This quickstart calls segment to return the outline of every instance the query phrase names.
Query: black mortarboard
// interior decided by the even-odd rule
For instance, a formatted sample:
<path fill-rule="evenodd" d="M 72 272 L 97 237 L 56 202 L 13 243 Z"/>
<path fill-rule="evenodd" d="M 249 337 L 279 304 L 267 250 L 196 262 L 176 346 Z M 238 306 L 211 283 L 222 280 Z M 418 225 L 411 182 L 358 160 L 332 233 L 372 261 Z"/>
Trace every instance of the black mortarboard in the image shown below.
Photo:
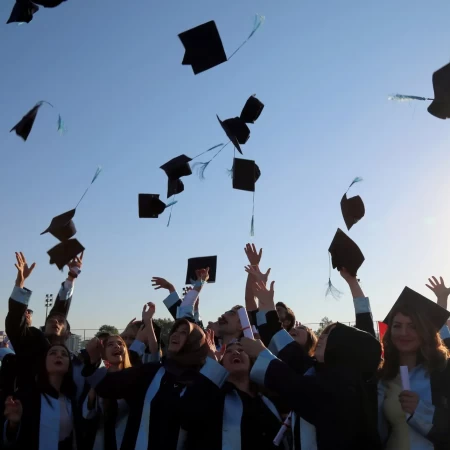
<path fill-rule="evenodd" d="M 60 243 L 51 249 L 47 252 L 50 257 L 50 264 L 55 264 L 61 270 L 66 265 L 73 259 L 84 251 L 85 249 L 80 243 L 77 239 L 70 239 Z"/>
<path fill-rule="evenodd" d="M 187 272 L 185 285 L 191 285 L 193 280 L 194 282 L 197 278 L 196 274 L 196 270 L 205 269 L 209 267 L 209 283 L 213 283 L 216 279 L 217 261 L 217 256 L 211 256 L 207 257 L 202 257 L 192 258 L 188 260 Z"/>
<path fill-rule="evenodd" d="M 391 317 L 392 313 L 396 311 L 403 306 L 406 306 L 415 310 L 423 316 L 428 318 L 433 324 L 435 327 L 436 331 L 440 330 L 447 322 L 450 316 L 450 312 L 427 298 L 407 287 L 405 287 L 389 313 L 383 322 L 388 324 Z"/>
<path fill-rule="evenodd" d="M 53 8 L 58 6 L 62 3 L 66 1 L 67 0 L 34 0 L 34 2 L 44 7 L 49 8 Z"/>
<path fill-rule="evenodd" d="M 175 180 L 170 180 L 169 178 L 168 183 L 167 198 L 169 198 L 184 191 L 184 186 L 183 182 L 179 179 Z"/>
<path fill-rule="evenodd" d="M 341 200 L 341 209 L 344 220 L 348 230 L 350 230 L 354 224 L 364 217 L 365 213 L 365 207 L 361 197 L 359 196 L 355 196 L 348 199 L 345 193 Z"/>
<path fill-rule="evenodd" d="M 217 116 L 219 122 L 230 140 L 238 151 L 243 154 L 240 147 L 240 144 L 245 144 L 248 140 L 250 136 L 250 130 L 246 124 L 242 119 L 238 117 L 227 119 L 223 121 Z"/>
<path fill-rule="evenodd" d="M 434 72 L 432 79 L 434 92 L 434 99 L 428 108 L 428 112 L 437 118 L 444 119 L 450 118 L 450 63 Z"/>
<path fill-rule="evenodd" d="M 364 256 L 355 242 L 350 238 L 340 229 L 338 229 L 329 248 L 329 252 L 331 255 L 333 269 L 337 269 L 339 272 L 344 266 L 352 276 L 356 276 L 358 270 L 365 260 Z"/>
<path fill-rule="evenodd" d="M 9 132 L 15 131 L 17 135 L 21 137 L 25 141 L 26 141 L 30 133 L 37 115 L 37 113 L 42 104 L 38 103 L 12 128 Z"/>
<path fill-rule="evenodd" d="M 73 220 L 72 220 L 77 210 L 73 209 L 69 211 L 57 216 L 53 218 L 49 226 L 46 230 L 41 233 L 41 235 L 48 232 L 61 241 L 64 241 L 69 239 L 76 234 L 76 229 Z"/>
<path fill-rule="evenodd" d="M 176 180 L 184 176 L 188 176 L 192 174 L 192 171 L 189 162 L 193 160 L 189 157 L 184 154 L 172 159 L 160 167 L 163 171 L 164 170 L 170 180 Z"/>
<path fill-rule="evenodd" d="M 242 110 L 240 117 L 245 123 L 253 123 L 257 120 L 261 113 L 264 107 L 264 104 L 254 96 L 250 96 Z"/>
<path fill-rule="evenodd" d="M 39 7 L 30 1 L 24 0 L 26 1 L 20 0 L 15 2 L 15 4 L 11 12 L 11 14 L 7 22 L 7 24 L 16 22 L 21 23 L 29 23 L 33 18 L 33 14 L 39 10 Z"/>
<path fill-rule="evenodd" d="M 185 54 L 182 63 L 184 65 L 191 65 L 195 75 L 210 69 L 222 63 L 227 61 L 227 57 L 225 53 L 218 29 L 214 21 L 213 20 L 186 31 L 178 35 L 185 49 Z"/>
<path fill-rule="evenodd" d="M 159 215 L 163 213 L 167 206 L 169 206 L 159 199 L 159 194 L 139 194 L 139 200 L 138 198 L 139 206 L 139 218 L 158 218 Z"/>
<path fill-rule="evenodd" d="M 261 174 L 259 168 L 253 160 L 250 160 L 235 158 L 233 164 L 233 172 L 232 176 L 234 189 L 249 191 L 254 192 L 255 190 L 255 183 L 259 178 Z"/>

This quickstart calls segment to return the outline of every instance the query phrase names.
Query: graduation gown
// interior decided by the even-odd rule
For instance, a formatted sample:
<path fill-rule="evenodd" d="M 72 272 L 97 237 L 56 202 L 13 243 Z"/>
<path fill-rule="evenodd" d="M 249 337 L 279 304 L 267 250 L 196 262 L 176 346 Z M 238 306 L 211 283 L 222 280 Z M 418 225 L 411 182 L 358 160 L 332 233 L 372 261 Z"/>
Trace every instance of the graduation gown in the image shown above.
<path fill-rule="evenodd" d="M 176 374 L 170 364 L 165 365 L 150 363 L 113 373 L 107 373 L 106 369 L 102 368 L 93 373 L 93 367 L 86 367 L 84 373 L 100 397 L 111 399 L 125 399 L 129 406 L 129 415 L 122 443 L 121 450 L 176 450 L 178 445 L 182 445 L 183 435 L 180 431 L 183 397 L 188 386 L 193 385 L 200 377 L 199 372 L 188 370 Z M 219 384 L 224 375 L 208 359 L 200 372 Z"/>
<path fill-rule="evenodd" d="M 6 448 L 10 444 L 13 449 L 22 450 L 84 450 L 84 445 L 81 431 L 81 417 L 79 408 L 76 399 L 69 399 L 63 396 L 59 399 L 56 393 L 50 392 L 45 394 L 36 388 L 27 392 L 17 392 L 16 397 L 22 402 L 23 410 L 22 420 L 18 429 L 18 432 L 13 441 L 7 439 L 8 435 L 4 433 L 4 443 Z M 59 441 L 60 435 L 60 427 L 61 417 L 68 417 L 72 420 L 72 431 L 68 437 L 62 442 Z M 62 415 L 61 410 L 62 407 L 66 408 L 67 413 Z"/>

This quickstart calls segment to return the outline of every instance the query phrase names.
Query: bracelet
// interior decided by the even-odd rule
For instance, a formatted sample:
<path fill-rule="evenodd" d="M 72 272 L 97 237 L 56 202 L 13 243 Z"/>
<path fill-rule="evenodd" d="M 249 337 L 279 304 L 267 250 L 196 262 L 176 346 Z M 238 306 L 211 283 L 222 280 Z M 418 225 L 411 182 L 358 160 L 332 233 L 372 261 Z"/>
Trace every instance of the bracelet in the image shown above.
<path fill-rule="evenodd" d="M 194 284 L 194 288 L 198 288 L 203 286 L 203 285 L 207 283 L 205 280 L 197 280 Z"/>

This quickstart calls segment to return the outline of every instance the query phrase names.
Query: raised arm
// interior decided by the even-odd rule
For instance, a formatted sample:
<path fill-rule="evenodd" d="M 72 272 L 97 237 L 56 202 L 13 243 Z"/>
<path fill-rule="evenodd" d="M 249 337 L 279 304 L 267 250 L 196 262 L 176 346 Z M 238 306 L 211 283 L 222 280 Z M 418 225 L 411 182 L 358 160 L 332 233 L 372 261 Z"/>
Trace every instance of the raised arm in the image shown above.
<path fill-rule="evenodd" d="M 343 267 L 340 272 L 341 276 L 347 283 L 352 293 L 355 311 L 356 328 L 367 332 L 375 337 L 375 332 L 372 314 L 369 299 L 363 292 L 356 276 L 353 276 Z"/>
<path fill-rule="evenodd" d="M 450 292 L 450 288 L 446 287 L 443 279 L 441 276 L 439 282 L 435 276 L 429 279 L 430 284 L 426 284 L 427 287 L 433 291 L 437 298 L 437 304 L 443 308 L 448 310 L 448 299 Z M 448 348 L 450 348 L 450 333 L 448 325 L 444 325 L 440 331 L 441 337 Z"/>
<path fill-rule="evenodd" d="M 249 313 L 258 310 L 258 306 L 256 300 L 253 290 L 253 285 L 254 281 L 257 281 L 252 274 L 248 273 L 245 291 L 245 308 Z M 259 267 L 262 256 L 263 249 L 261 248 L 258 253 L 254 244 L 247 243 L 244 250 L 249 261 L 249 265 L 255 267 Z"/>
<path fill-rule="evenodd" d="M 163 289 L 167 289 L 169 292 L 169 294 L 164 301 L 165 305 L 169 311 L 173 319 L 176 320 L 177 316 L 178 307 L 180 306 L 182 301 L 175 289 L 175 287 L 169 282 L 163 278 L 159 277 L 152 277 L 152 285 L 155 290 Z"/>

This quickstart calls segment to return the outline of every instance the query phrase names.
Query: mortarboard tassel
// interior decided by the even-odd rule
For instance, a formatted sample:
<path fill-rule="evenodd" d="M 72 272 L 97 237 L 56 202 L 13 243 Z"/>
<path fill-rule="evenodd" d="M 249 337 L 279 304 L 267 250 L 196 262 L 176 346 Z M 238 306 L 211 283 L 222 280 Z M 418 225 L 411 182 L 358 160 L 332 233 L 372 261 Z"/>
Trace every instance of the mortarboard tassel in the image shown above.
<path fill-rule="evenodd" d="M 250 236 L 254 237 L 254 219 L 255 201 L 255 192 L 253 192 L 253 205 L 252 214 L 251 225 Z"/>
<path fill-rule="evenodd" d="M 60 134 L 63 135 L 67 133 L 67 128 L 60 114 L 58 116 L 57 129 Z"/>
<path fill-rule="evenodd" d="M 245 41 L 228 57 L 228 61 L 246 44 L 265 21 L 265 17 L 259 14 L 256 14 L 255 17 L 254 25 L 252 31 Z"/>
<path fill-rule="evenodd" d="M 336 288 L 334 286 L 331 281 L 331 272 L 332 268 L 331 261 L 331 256 L 329 253 L 329 278 L 325 295 L 326 298 L 330 294 L 335 300 L 339 300 L 343 294 L 343 293 Z"/>
<path fill-rule="evenodd" d="M 193 160 L 200 156 L 221 146 L 225 146 L 224 145 L 223 143 L 219 144 L 218 144 L 197 155 L 191 159 Z"/>
<path fill-rule="evenodd" d="M 414 100 L 423 101 L 432 101 L 435 99 L 423 97 L 407 95 L 397 94 L 393 94 L 389 96 L 388 95 L 388 100 L 401 102 L 405 102 Z"/>
<path fill-rule="evenodd" d="M 219 154 L 231 141 L 228 142 L 228 143 L 222 146 L 222 147 L 209 161 L 205 162 L 201 162 L 195 163 L 192 167 L 197 169 L 197 172 L 200 179 L 203 180 L 205 179 L 204 173 L 206 170 L 208 166 Z M 217 146 L 213 148 L 217 148 L 219 146 Z"/>
<path fill-rule="evenodd" d="M 172 207 L 171 208 L 168 221 L 167 223 L 167 227 L 169 227 L 171 220 L 172 213 L 173 207 L 178 201 L 172 201 L 172 202 L 166 205 L 166 210 L 168 207 Z M 175 199 L 175 196 L 174 197 Z"/>
<path fill-rule="evenodd" d="M 347 190 L 347 193 L 349 189 L 355 184 L 363 181 L 363 178 L 361 177 L 356 177 L 352 182 Z"/>
<path fill-rule="evenodd" d="M 103 169 L 99 166 L 96 171 L 92 180 L 90 184 L 87 188 L 77 204 L 75 208 L 76 209 L 83 199 L 93 183 L 94 183 L 97 178 L 101 172 L 102 170 Z"/>

